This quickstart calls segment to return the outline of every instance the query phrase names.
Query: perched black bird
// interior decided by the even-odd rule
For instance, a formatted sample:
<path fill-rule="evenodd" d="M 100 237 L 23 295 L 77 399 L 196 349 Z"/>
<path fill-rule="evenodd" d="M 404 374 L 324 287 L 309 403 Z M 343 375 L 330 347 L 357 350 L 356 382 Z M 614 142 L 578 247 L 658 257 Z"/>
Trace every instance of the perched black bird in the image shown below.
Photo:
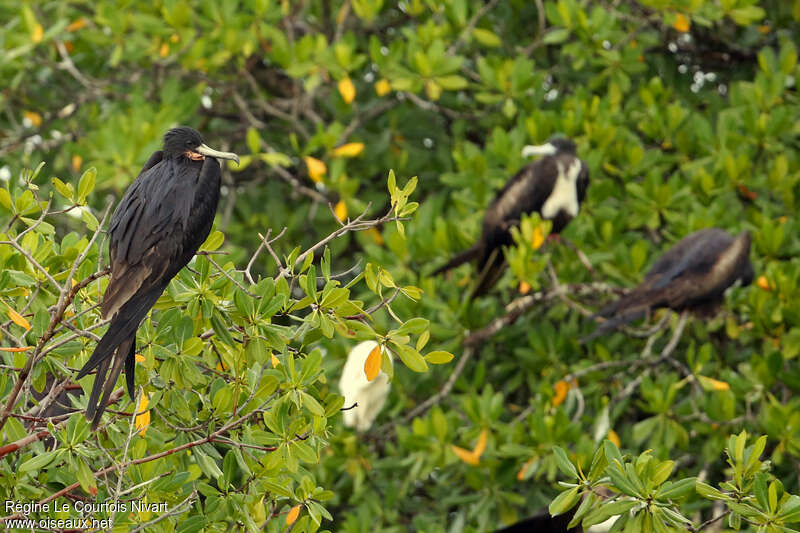
<path fill-rule="evenodd" d="M 523 214 L 538 212 L 542 218 L 552 221 L 551 234 L 558 234 L 578 213 L 589 183 L 588 166 L 577 156 L 575 142 L 564 138 L 554 138 L 544 145 L 524 147 L 522 156 L 544 155 L 544 157 L 526 166 L 514 175 L 497 195 L 487 209 L 484 218 L 481 238 L 474 246 L 459 254 L 437 270 L 432 275 L 449 270 L 475 258 L 480 275 L 472 294 L 473 298 L 487 292 L 496 282 L 504 271 L 505 263 L 502 247 L 513 244 L 511 228 L 519 225 Z"/>
<path fill-rule="evenodd" d="M 216 151 L 205 145 L 199 133 L 191 128 L 183 126 L 169 130 L 165 135 L 163 149 L 152 155 L 113 213 L 108 232 L 111 275 L 101 306 L 103 318 L 111 318 L 110 326 L 88 361 L 78 373 L 77 380 L 97 368 L 97 372 L 85 415 L 96 430 L 124 363 L 128 393 L 134 399 L 135 337 L 139 324 L 173 278 L 191 259 L 210 233 L 220 194 L 221 174 L 219 159 L 240 160 L 236 154 Z"/>
<path fill-rule="evenodd" d="M 643 282 L 628 294 L 603 309 L 598 315 L 608 319 L 584 341 L 590 340 L 621 325 L 641 317 L 655 309 L 665 307 L 678 311 L 688 310 L 700 316 L 713 316 L 722 304 L 725 290 L 738 280 L 745 286 L 750 284 L 755 276 L 749 257 L 752 236 L 745 230 L 735 238 L 725 231 L 717 228 L 708 228 L 691 234 L 680 241 L 664 254 L 647 273 Z"/>

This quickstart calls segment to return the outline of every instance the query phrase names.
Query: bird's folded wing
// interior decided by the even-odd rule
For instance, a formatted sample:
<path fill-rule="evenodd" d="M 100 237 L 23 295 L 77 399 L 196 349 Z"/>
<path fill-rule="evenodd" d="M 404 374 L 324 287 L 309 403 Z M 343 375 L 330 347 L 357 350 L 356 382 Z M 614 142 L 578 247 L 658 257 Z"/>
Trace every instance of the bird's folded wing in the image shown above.
<path fill-rule="evenodd" d="M 165 276 L 172 276 L 178 262 L 183 255 L 184 233 L 192 198 L 191 194 L 180 191 L 180 183 L 165 172 L 159 172 L 161 164 L 141 175 L 125 196 L 115 212 L 114 220 L 109 230 L 110 237 L 109 246 L 112 270 L 112 276 L 105 294 L 102 309 L 104 317 L 113 316 L 132 296 L 163 284 Z"/>

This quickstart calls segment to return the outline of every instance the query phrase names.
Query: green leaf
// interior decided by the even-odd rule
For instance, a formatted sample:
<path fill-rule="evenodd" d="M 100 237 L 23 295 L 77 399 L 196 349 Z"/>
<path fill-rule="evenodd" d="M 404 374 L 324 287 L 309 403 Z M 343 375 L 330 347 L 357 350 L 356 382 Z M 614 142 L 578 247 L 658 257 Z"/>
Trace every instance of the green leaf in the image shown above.
<path fill-rule="evenodd" d="M 414 334 L 419 335 L 429 328 L 430 322 L 424 318 L 416 317 L 418 318 L 413 318 L 405 322 L 401 327 L 396 330 L 396 335 L 401 335 Z"/>
<path fill-rule="evenodd" d="M 428 363 L 435 364 L 445 364 L 450 362 L 455 356 L 449 352 L 443 351 L 433 351 L 425 355 L 425 359 Z"/>
<path fill-rule="evenodd" d="M 325 416 L 325 410 L 319 402 L 313 397 L 309 394 L 303 391 L 300 391 L 301 397 L 302 397 L 303 405 L 312 413 L 317 416 Z"/>
<path fill-rule="evenodd" d="M 696 486 L 696 477 L 689 477 L 673 482 L 667 482 L 663 484 L 658 493 L 658 498 L 669 499 L 680 499 L 692 493 Z"/>
<path fill-rule="evenodd" d="M 570 34 L 570 30 L 563 28 L 556 28 L 558 29 L 553 29 L 547 32 L 542 40 L 543 44 L 558 44 L 562 43 L 567 40 Z"/>
<path fill-rule="evenodd" d="M 729 496 L 715 488 L 701 481 L 696 481 L 695 486 L 697 493 L 705 498 L 715 500 L 730 500 Z"/>
<path fill-rule="evenodd" d="M 255 154 L 260 152 L 260 146 L 261 140 L 260 136 L 258 132 L 255 128 L 251 127 L 247 129 L 246 138 L 246 143 L 251 153 Z"/>
<path fill-rule="evenodd" d="M 56 177 L 52 177 L 51 181 L 55 189 L 64 197 L 74 203 L 74 189 L 72 185 L 65 183 Z"/>
<path fill-rule="evenodd" d="M 89 231 L 95 231 L 99 228 L 99 223 L 95 216 L 86 208 L 81 208 L 81 218 L 86 225 Z"/>
<path fill-rule="evenodd" d="M 453 91 L 463 89 L 467 87 L 468 83 L 466 79 L 461 76 L 457 75 L 450 75 L 446 76 L 441 76 L 434 78 L 436 83 L 444 89 Z"/>
<path fill-rule="evenodd" d="M 502 42 L 501 38 L 494 33 L 488 30 L 480 28 L 475 28 L 472 32 L 473 37 L 480 43 L 488 47 L 497 47 L 501 46 Z"/>
<path fill-rule="evenodd" d="M 635 500 L 622 500 L 609 503 L 604 503 L 600 505 L 586 516 L 583 521 L 583 525 L 587 528 L 605 521 L 611 517 L 626 513 L 633 508 L 640 504 Z"/>
<path fill-rule="evenodd" d="M 579 498 L 579 487 L 574 487 L 559 494 L 550 504 L 548 508 L 551 515 L 557 516 L 566 512 L 572 508 L 577 502 Z"/>
<path fill-rule="evenodd" d="M 82 489 L 87 493 L 96 493 L 97 489 L 96 479 L 92 471 L 82 458 L 79 457 L 76 461 L 77 467 L 76 477 L 80 484 Z"/>
<path fill-rule="evenodd" d="M 292 165 L 292 159 L 287 155 L 282 153 L 276 152 L 269 152 L 267 153 L 262 153 L 259 157 L 267 164 L 272 167 L 288 167 Z"/>
<path fill-rule="evenodd" d="M 57 458 L 61 455 L 61 450 L 52 450 L 54 451 L 45 452 L 39 455 L 33 457 L 20 466 L 17 471 L 20 475 L 28 472 L 37 471 L 49 465 Z"/>
<path fill-rule="evenodd" d="M 0 187 L 0 203 L 7 209 L 12 210 L 12 203 L 10 194 L 8 189 Z"/>
<path fill-rule="evenodd" d="M 203 244 L 201 245 L 200 250 L 205 251 L 214 251 L 218 249 L 224 242 L 225 236 L 221 231 L 216 230 L 210 233 L 210 234 Z"/>
<path fill-rule="evenodd" d="M 426 372 L 428 368 L 426 361 L 416 350 L 407 345 L 401 344 L 392 340 L 391 343 L 395 348 L 397 353 L 404 364 L 411 370 L 415 372 Z"/>
<path fill-rule="evenodd" d="M 94 189 L 97 171 L 95 167 L 89 167 L 82 175 L 79 181 L 78 190 L 78 204 L 84 204 L 88 195 Z"/>
<path fill-rule="evenodd" d="M 669 478 L 673 470 L 675 465 L 674 461 L 669 460 L 662 463 L 658 466 L 653 474 L 652 479 L 652 483 L 656 486 L 660 485 Z"/>
<path fill-rule="evenodd" d="M 757 6 L 752 5 L 730 10 L 729 15 L 738 25 L 745 26 L 762 19 L 765 15 L 764 9 Z"/>
<path fill-rule="evenodd" d="M 236 346 L 235 345 L 234 341 L 225 324 L 219 311 L 215 309 L 211 316 L 210 322 L 215 335 L 226 345 L 230 347 Z"/>
<path fill-rule="evenodd" d="M 556 463 L 562 473 L 572 479 L 579 479 L 578 471 L 569 459 L 565 450 L 558 446 L 553 446 L 553 451 L 556 461 Z"/>

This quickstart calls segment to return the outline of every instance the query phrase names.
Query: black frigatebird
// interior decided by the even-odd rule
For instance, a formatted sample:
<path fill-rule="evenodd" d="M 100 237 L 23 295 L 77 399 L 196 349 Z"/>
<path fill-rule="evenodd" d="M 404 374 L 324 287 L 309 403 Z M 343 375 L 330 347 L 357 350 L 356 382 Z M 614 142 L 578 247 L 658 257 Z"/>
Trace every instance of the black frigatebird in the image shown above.
<path fill-rule="evenodd" d="M 578 157 L 575 142 L 565 138 L 552 138 L 545 145 L 524 147 L 522 156 L 544 155 L 541 159 L 527 165 L 517 172 L 497 194 L 487 209 L 483 221 L 481 237 L 475 245 L 455 257 L 431 274 L 436 275 L 456 267 L 470 260 L 477 259 L 479 278 L 470 298 L 484 294 L 497 282 L 505 267 L 505 258 L 501 247 L 513 244 L 511 228 L 519 225 L 523 214 L 538 212 L 542 218 L 552 221 L 551 234 L 558 234 L 576 216 L 585 197 L 589 181 L 588 166 Z"/>
<path fill-rule="evenodd" d="M 183 126 L 170 129 L 164 136 L 163 149 L 151 155 L 136 180 L 128 189 L 113 214 L 108 231 L 111 275 L 101 306 L 103 319 L 111 318 L 110 326 L 97 345 L 91 357 L 78 373 L 76 380 L 97 369 L 86 412 L 86 418 L 92 421 L 92 429 L 96 430 L 124 363 L 128 393 L 134 400 L 135 337 L 139 324 L 173 278 L 191 259 L 210 233 L 220 195 L 221 173 L 219 159 L 240 160 L 236 154 L 214 150 L 205 145 L 199 133 L 190 127 Z"/>
<path fill-rule="evenodd" d="M 628 294 L 604 308 L 598 315 L 607 319 L 596 331 L 583 340 L 586 342 L 619 326 L 642 317 L 654 309 L 666 307 L 678 311 L 690 311 L 699 316 L 713 316 L 723 304 L 725 290 L 739 280 L 743 286 L 750 285 L 754 277 L 754 270 L 749 258 L 751 235 L 745 230 L 735 238 L 725 231 L 717 228 L 709 228 L 694 232 L 681 240 L 665 253 L 661 257 L 646 274 L 643 282 Z"/>

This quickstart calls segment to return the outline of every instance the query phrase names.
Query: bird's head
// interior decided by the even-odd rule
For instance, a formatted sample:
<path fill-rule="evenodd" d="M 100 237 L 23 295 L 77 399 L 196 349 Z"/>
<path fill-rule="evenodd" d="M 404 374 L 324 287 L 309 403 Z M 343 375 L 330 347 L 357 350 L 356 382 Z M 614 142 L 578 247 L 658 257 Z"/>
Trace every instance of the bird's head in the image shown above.
<path fill-rule="evenodd" d="M 169 130 L 164 136 L 163 150 L 169 156 L 175 157 L 183 155 L 192 160 L 202 160 L 207 156 L 213 157 L 217 159 L 227 159 L 236 161 L 237 165 L 240 163 L 238 155 L 234 153 L 217 151 L 205 145 L 201 135 L 195 129 L 185 126 L 179 126 Z"/>
<path fill-rule="evenodd" d="M 528 145 L 523 148 L 522 152 L 522 156 L 526 158 L 538 155 L 546 156 L 547 155 L 554 155 L 560 153 L 576 154 L 577 150 L 576 145 L 573 141 L 565 137 L 552 137 L 544 145 Z"/>

